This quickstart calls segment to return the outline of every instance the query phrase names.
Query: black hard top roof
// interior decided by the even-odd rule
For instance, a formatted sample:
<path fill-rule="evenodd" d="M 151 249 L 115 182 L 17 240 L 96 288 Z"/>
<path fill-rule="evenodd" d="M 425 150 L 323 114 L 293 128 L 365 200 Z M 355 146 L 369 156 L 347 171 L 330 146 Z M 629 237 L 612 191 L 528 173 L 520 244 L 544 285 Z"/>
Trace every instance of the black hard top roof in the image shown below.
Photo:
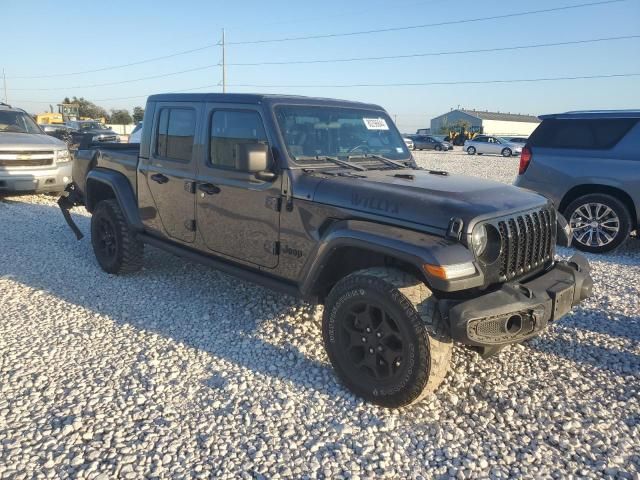
<path fill-rule="evenodd" d="M 321 104 L 325 105 L 382 110 L 384 109 L 378 105 L 365 103 L 325 98 L 289 95 L 236 93 L 164 93 L 162 94 L 156 94 L 148 97 L 148 101 L 153 102 L 202 102 L 260 104 L 285 104 L 308 105 L 316 105 Z"/>

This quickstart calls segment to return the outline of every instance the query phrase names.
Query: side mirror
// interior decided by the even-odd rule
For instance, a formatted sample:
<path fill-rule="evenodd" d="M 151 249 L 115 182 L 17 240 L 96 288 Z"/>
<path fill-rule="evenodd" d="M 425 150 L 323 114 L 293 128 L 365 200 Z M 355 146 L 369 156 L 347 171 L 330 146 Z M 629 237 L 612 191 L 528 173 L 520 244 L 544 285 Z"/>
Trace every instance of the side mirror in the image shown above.
<path fill-rule="evenodd" d="M 248 143 L 246 144 L 238 144 L 237 148 L 236 167 L 239 171 L 256 174 L 256 177 L 265 180 L 276 178 L 274 173 L 268 171 L 270 166 L 270 154 L 268 145 L 261 143 Z"/>

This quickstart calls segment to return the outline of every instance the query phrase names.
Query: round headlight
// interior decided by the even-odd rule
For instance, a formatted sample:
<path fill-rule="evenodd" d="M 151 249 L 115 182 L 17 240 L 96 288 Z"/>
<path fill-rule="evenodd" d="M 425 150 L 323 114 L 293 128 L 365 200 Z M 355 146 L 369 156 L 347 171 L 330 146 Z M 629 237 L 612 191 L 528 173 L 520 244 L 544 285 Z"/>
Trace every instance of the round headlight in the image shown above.
<path fill-rule="evenodd" d="M 471 240 L 472 246 L 476 256 L 480 257 L 485 252 L 488 242 L 488 238 L 486 226 L 484 224 L 480 224 L 475 227 L 472 232 L 472 236 Z"/>

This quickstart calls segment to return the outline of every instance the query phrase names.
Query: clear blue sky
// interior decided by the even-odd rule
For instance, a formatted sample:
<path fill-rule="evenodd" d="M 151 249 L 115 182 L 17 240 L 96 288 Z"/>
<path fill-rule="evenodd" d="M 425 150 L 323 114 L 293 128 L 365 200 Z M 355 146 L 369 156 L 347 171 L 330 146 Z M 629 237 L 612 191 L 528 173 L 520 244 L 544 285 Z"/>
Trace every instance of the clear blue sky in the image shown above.
<path fill-rule="evenodd" d="M 21 79 L 17 76 L 74 72 L 127 63 L 216 43 L 225 26 L 228 42 L 368 30 L 482 17 L 591 2 L 595 0 L 482 1 L 462 0 L 391 0 L 255 1 L 104 1 L 96 2 L 3 0 L 0 67 L 6 70 L 9 101 L 33 113 L 43 111 L 66 96 L 84 96 L 108 109 L 144 105 L 144 98 L 101 100 L 152 94 L 217 84 L 222 76 L 219 67 L 119 85 L 91 87 L 85 85 L 122 81 L 216 64 L 222 59 L 219 47 L 121 69 L 63 77 Z M 293 85 L 436 82 L 640 73 L 640 38 L 597 43 L 523 50 L 362 62 L 273 66 L 229 66 L 227 78 L 228 84 Z M 640 34 L 640 0 L 628 0 L 618 3 L 512 18 L 365 35 L 254 45 L 230 45 L 227 49 L 228 63 L 324 59 L 405 54 L 504 47 Z M 229 92 L 257 91 L 326 96 L 380 103 L 394 116 L 403 132 L 429 125 L 429 119 L 456 107 L 538 114 L 573 109 L 608 108 L 640 108 L 640 77 L 507 84 L 338 88 L 228 87 Z M 216 85 L 201 91 L 221 91 Z"/>

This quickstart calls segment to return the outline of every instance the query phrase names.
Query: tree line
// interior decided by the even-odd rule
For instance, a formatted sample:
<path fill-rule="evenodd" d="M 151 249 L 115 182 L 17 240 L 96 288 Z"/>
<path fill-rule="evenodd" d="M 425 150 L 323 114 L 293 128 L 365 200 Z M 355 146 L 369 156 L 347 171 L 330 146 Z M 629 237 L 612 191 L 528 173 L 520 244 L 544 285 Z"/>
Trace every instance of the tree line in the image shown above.
<path fill-rule="evenodd" d="M 105 118 L 108 123 L 115 124 L 122 124 L 126 125 L 142 121 L 144 114 L 144 108 L 139 106 L 134 107 L 131 113 L 126 109 L 112 109 L 108 112 L 105 108 L 99 106 L 83 97 L 78 98 L 74 96 L 73 98 L 65 97 L 62 103 L 69 104 L 77 104 L 79 108 L 79 116 L 95 119 L 100 118 Z"/>

